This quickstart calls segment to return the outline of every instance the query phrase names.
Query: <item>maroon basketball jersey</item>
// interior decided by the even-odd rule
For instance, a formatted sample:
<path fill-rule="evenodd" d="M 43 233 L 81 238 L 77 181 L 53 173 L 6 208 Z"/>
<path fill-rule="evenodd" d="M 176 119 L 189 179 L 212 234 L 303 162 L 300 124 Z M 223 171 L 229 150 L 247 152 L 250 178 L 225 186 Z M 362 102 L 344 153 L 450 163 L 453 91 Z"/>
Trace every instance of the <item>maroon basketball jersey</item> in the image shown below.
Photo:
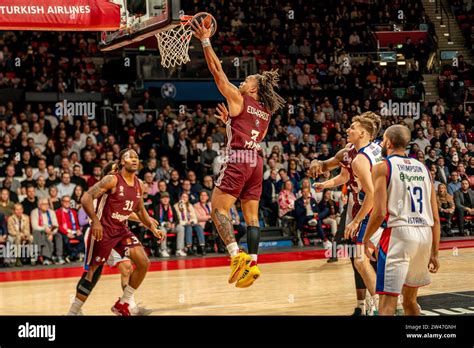
<path fill-rule="evenodd" d="M 346 168 L 349 173 L 350 177 L 349 181 L 348 181 L 347 185 L 353 196 L 354 200 L 354 206 L 352 212 L 353 218 L 357 213 L 361 206 L 359 202 L 358 195 L 360 190 L 353 171 L 351 166 L 352 162 L 355 158 L 357 156 L 358 152 L 355 147 L 351 144 L 347 151 L 344 154 L 343 159 L 340 163 L 342 167 Z"/>
<path fill-rule="evenodd" d="M 128 217 L 132 214 L 142 196 L 139 180 L 135 177 L 133 186 L 129 186 L 120 173 L 115 174 L 117 181 L 117 185 L 114 193 L 110 192 L 102 196 L 97 208 L 97 214 L 102 225 L 110 229 L 128 229 L 127 224 Z"/>
<path fill-rule="evenodd" d="M 261 151 L 260 143 L 263 139 L 269 125 L 271 116 L 264 106 L 250 96 L 244 95 L 244 106 L 242 111 L 238 116 L 230 117 L 227 126 L 228 147 L 231 149 L 241 149 Z"/>

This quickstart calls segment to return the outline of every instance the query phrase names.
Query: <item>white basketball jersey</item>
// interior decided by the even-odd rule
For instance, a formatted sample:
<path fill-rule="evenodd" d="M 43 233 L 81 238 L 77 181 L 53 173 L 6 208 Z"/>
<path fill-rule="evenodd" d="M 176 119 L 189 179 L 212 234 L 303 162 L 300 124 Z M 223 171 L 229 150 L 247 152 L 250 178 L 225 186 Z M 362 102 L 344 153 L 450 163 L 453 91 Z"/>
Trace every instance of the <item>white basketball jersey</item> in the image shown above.
<path fill-rule="evenodd" d="M 415 159 L 404 157 L 397 155 L 387 157 L 389 172 L 387 179 L 388 185 L 387 189 L 388 197 L 388 217 L 387 227 L 412 226 L 434 226 L 433 215 L 431 204 L 431 194 L 432 186 L 430 174 L 424 164 Z"/>
<path fill-rule="evenodd" d="M 358 152 L 366 156 L 369 160 L 371 164 L 371 168 L 377 163 L 382 161 L 383 160 L 382 153 L 382 149 L 381 147 L 378 143 L 372 142 L 366 146 L 360 149 Z"/>
<path fill-rule="evenodd" d="M 371 142 L 366 146 L 360 149 L 357 153 L 357 155 L 361 154 L 365 156 L 369 160 L 370 164 L 370 168 L 372 171 L 373 166 L 379 162 L 383 161 L 382 152 L 382 148 L 377 143 Z M 357 184 L 359 194 L 358 197 L 359 203 L 361 206 L 365 197 L 365 193 L 363 192 L 362 187 L 359 180 L 357 176 L 353 175 L 355 176 L 355 180 Z"/>

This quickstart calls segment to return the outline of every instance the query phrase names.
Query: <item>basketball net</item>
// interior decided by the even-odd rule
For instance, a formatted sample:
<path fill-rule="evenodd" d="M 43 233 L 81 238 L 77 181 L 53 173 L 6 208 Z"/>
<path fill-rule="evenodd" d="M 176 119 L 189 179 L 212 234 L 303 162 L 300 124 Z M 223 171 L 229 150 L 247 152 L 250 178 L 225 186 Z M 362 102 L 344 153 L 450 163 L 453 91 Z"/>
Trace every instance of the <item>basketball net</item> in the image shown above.
<path fill-rule="evenodd" d="M 155 34 L 158 42 L 158 46 L 161 57 L 161 65 L 166 68 L 170 68 L 184 64 L 190 61 L 189 54 L 189 45 L 192 35 L 192 30 L 189 24 L 193 17 L 194 16 L 181 16 L 181 24 L 167 30 Z"/>

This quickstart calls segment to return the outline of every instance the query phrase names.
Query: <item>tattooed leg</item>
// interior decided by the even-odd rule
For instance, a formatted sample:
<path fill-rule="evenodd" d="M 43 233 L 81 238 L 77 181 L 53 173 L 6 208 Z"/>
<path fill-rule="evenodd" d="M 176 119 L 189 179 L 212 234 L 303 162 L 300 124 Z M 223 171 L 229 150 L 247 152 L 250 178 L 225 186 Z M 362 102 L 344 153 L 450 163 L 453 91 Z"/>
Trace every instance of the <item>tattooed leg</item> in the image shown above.
<path fill-rule="evenodd" d="M 217 230 L 221 238 L 226 246 L 237 241 L 235 239 L 233 225 L 231 220 L 226 214 L 222 213 L 216 208 L 211 215 Z"/>

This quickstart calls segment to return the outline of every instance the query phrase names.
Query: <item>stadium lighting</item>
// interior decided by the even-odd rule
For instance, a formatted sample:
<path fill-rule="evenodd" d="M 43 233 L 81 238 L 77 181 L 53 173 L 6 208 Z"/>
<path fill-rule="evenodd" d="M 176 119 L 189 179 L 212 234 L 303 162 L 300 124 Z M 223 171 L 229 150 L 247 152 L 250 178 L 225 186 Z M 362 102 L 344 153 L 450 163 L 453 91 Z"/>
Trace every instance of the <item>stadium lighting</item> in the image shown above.
<path fill-rule="evenodd" d="M 398 60 L 397 65 L 399 65 L 401 66 L 406 65 L 406 61 L 399 61 Z"/>
<path fill-rule="evenodd" d="M 387 66 L 387 62 L 382 62 L 382 60 L 379 64 L 381 65 L 379 66 Z"/>
<path fill-rule="evenodd" d="M 451 35 L 449 33 L 445 33 L 443 34 L 445 37 L 449 37 Z"/>

